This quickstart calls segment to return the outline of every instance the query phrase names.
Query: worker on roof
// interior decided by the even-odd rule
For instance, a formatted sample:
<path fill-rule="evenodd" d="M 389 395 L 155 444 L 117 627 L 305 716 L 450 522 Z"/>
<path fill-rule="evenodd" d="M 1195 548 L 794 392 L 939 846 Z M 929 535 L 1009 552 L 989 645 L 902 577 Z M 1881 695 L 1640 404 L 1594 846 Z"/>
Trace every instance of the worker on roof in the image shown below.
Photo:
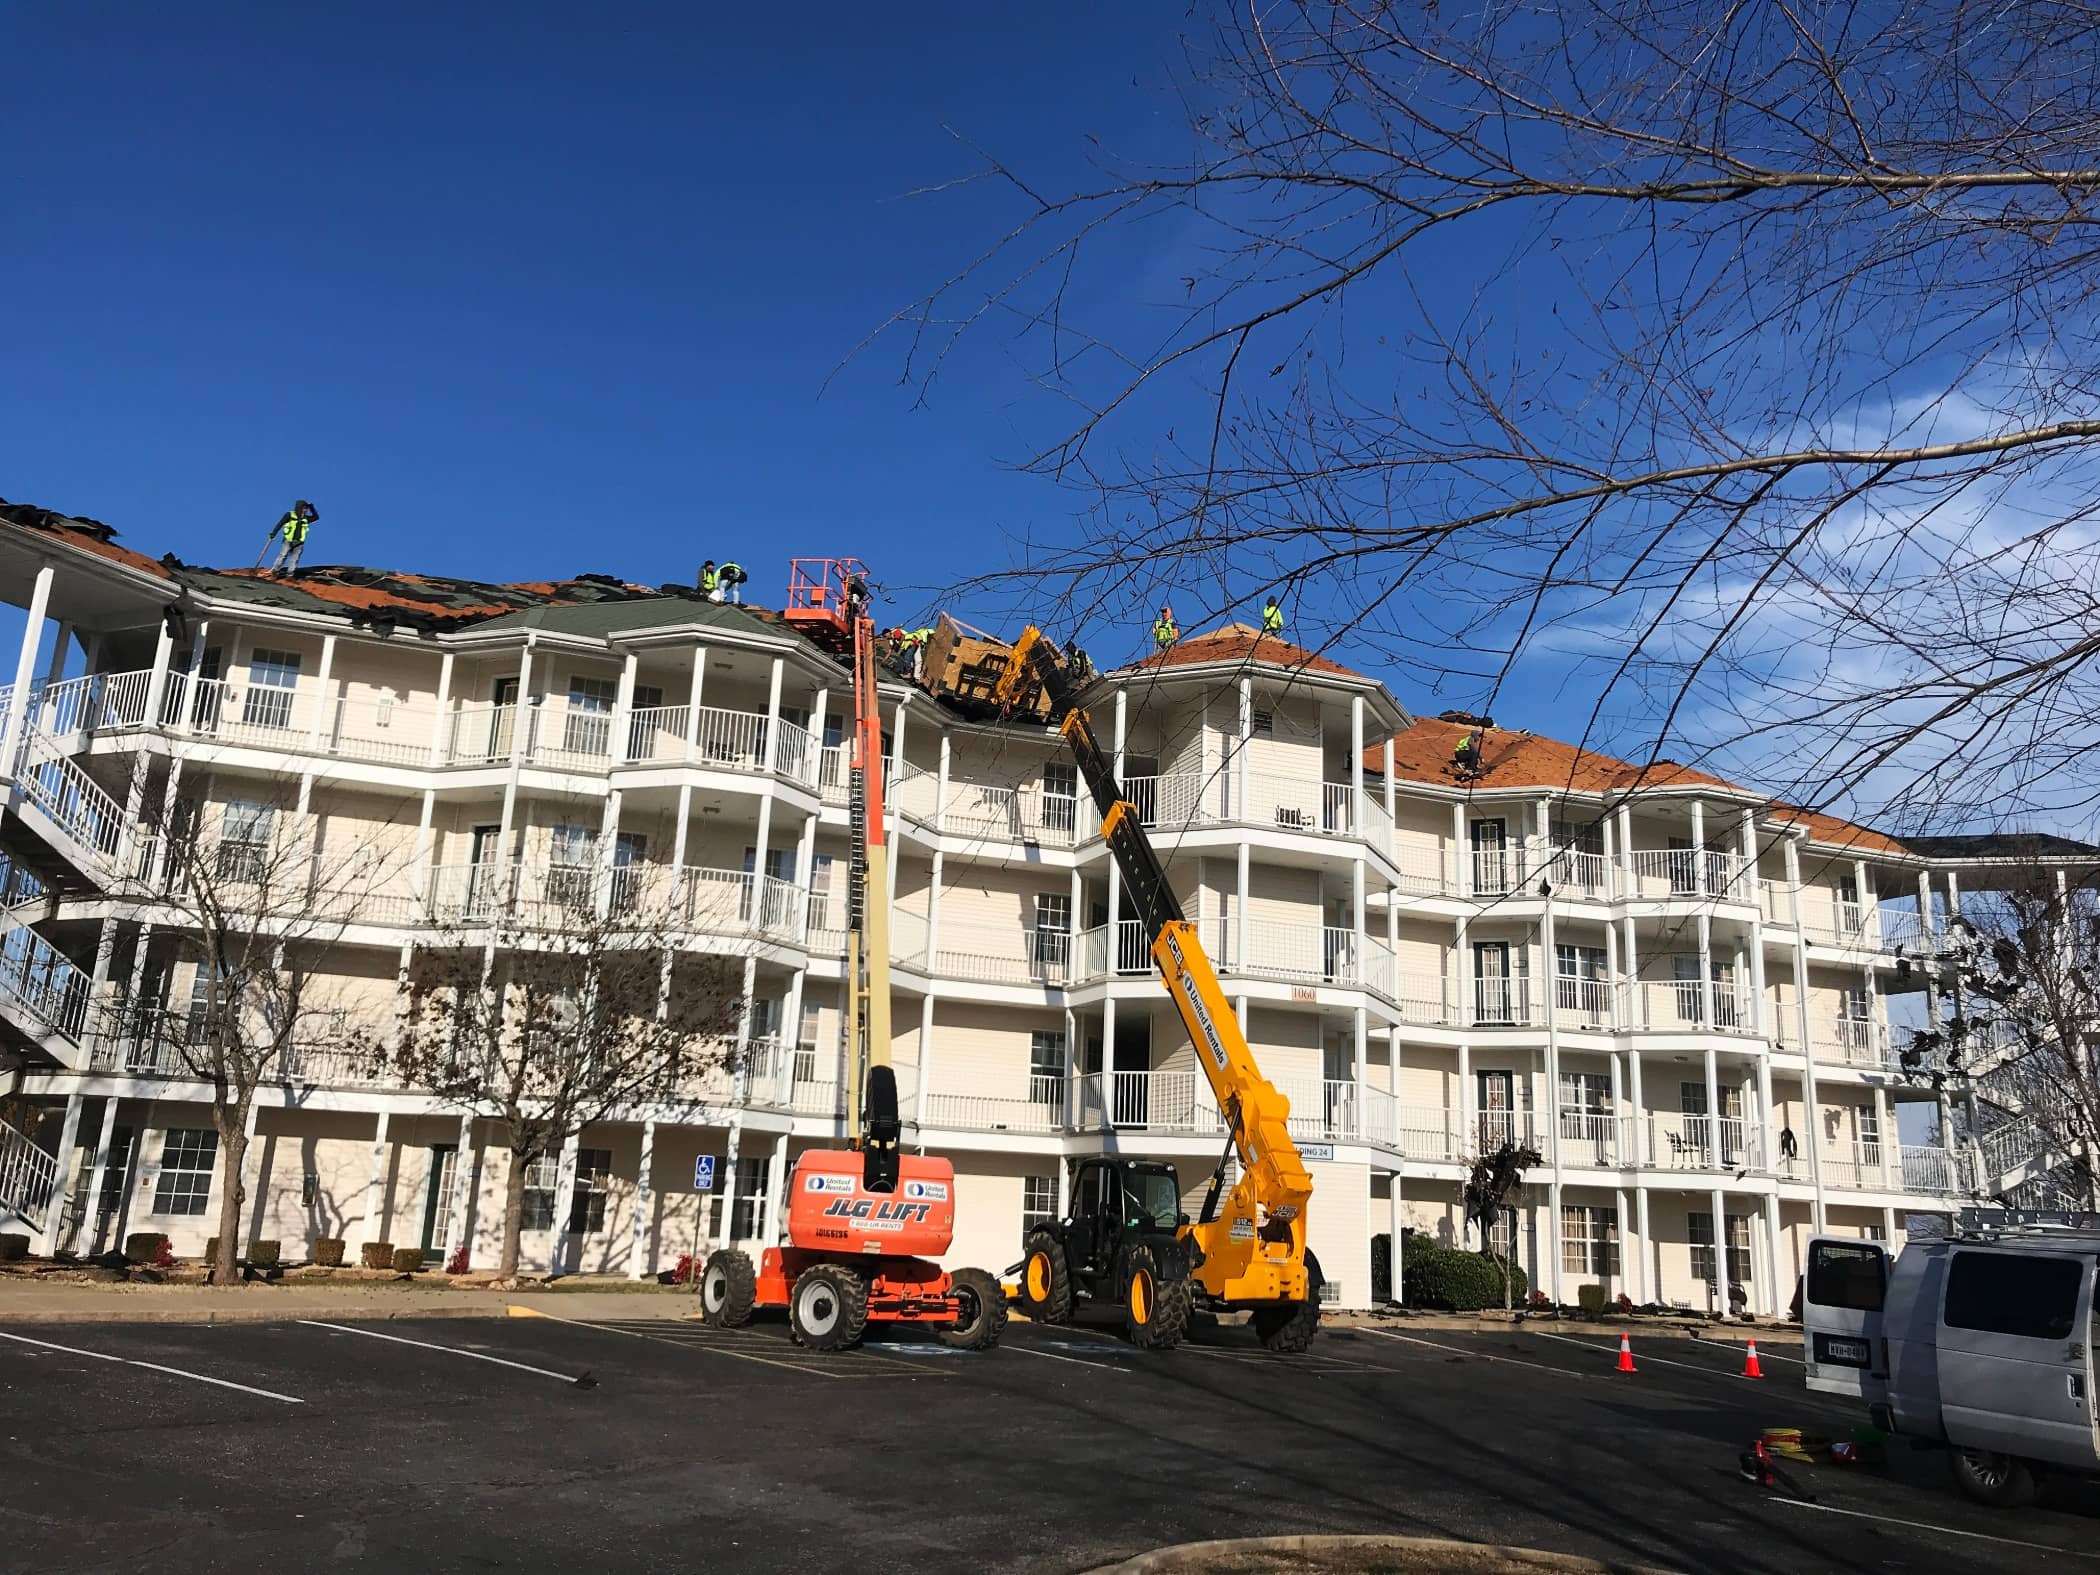
<path fill-rule="evenodd" d="M 1091 682 L 1096 673 L 1091 660 L 1075 639 L 1067 644 L 1067 663 L 1074 685 L 1082 687 Z"/>
<path fill-rule="evenodd" d="M 310 501 L 300 499 L 281 516 L 266 538 L 264 554 L 269 551 L 269 541 L 280 540 L 277 557 L 270 570 L 271 574 L 296 572 L 311 526 L 318 518 L 318 511 Z"/>
<path fill-rule="evenodd" d="M 1156 650 L 1163 653 L 1178 642 L 1179 632 L 1170 608 L 1163 605 L 1153 627 L 1153 636 Z"/>
<path fill-rule="evenodd" d="M 1481 734 L 1477 728 L 1462 734 L 1453 747 L 1453 759 L 1456 772 L 1462 777 L 1470 777 L 1478 774 L 1480 764 Z"/>
<path fill-rule="evenodd" d="M 1276 598 L 1273 594 L 1267 598 L 1262 612 L 1261 625 L 1261 634 L 1281 636 L 1284 626 L 1284 618 Z"/>
<path fill-rule="evenodd" d="M 720 575 L 713 559 L 704 562 L 700 570 L 698 582 L 698 590 L 710 600 L 719 600 Z"/>
<path fill-rule="evenodd" d="M 749 580 L 746 572 L 735 561 L 724 561 L 716 572 L 716 582 L 712 587 L 702 586 L 711 601 L 741 605 L 740 587 Z"/>
<path fill-rule="evenodd" d="M 915 681 L 924 683 L 924 665 L 927 644 L 936 632 L 933 627 L 919 627 L 906 632 L 901 639 L 899 650 L 906 675 Z"/>

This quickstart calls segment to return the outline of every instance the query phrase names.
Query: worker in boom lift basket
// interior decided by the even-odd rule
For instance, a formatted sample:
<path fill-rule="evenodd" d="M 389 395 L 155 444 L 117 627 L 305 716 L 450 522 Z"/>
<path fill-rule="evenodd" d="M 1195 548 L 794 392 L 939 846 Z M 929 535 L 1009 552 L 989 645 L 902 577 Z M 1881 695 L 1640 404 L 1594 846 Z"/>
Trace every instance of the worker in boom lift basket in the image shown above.
<path fill-rule="evenodd" d="M 1179 632 L 1170 608 L 1162 605 L 1152 630 L 1156 650 L 1163 653 L 1178 642 Z"/>
<path fill-rule="evenodd" d="M 277 557 L 270 570 L 272 574 L 296 572 L 311 526 L 318 518 L 318 511 L 311 502 L 301 499 L 285 512 L 271 529 L 257 563 L 268 553 L 270 540 L 280 541 Z"/>
<path fill-rule="evenodd" d="M 936 631 L 931 627 L 918 627 L 903 634 L 899 650 L 899 658 L 907 677 L 923 684 L 925 680 L 925 661 L 927 646 Z"/>

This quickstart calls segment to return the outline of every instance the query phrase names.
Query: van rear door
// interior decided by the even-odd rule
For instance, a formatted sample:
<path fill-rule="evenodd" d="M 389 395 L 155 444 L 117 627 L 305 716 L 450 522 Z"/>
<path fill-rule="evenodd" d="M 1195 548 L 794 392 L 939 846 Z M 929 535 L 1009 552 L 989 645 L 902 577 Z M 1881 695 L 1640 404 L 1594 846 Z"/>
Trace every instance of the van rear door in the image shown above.
<path fill-rule="evenodd" d="M 1887 1345 L 1884 1335 L 1884 1312 L 1890 1268 L 1888 1253 L 1877 1243 L 1857 1238 L 1817 1237 L 1810 1240 L 1802 1300 L 1808 1389 L 1851 1397 L 1872 1405 L 1886 1403 L 1888 1393 Z"/>

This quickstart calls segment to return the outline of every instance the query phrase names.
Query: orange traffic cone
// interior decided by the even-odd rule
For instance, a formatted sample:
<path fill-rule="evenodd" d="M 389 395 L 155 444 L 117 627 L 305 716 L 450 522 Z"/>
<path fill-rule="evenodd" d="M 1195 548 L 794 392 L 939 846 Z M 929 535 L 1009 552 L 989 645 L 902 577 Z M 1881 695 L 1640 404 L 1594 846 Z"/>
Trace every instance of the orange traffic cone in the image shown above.
<path fill-rule="evenodd" d="M 1748 1341 L 1745 1368 L 1741 1376 L 1753 1379 L 1764 1378 L 1759 1361 L 1754 1339 Z"/>
<path fill-rule="evenodd" d="M 1630 1337 L 1623 1332 L 1616 1369 L 1619 1373 L 1637 1373 L 1630 1347 Z"/>

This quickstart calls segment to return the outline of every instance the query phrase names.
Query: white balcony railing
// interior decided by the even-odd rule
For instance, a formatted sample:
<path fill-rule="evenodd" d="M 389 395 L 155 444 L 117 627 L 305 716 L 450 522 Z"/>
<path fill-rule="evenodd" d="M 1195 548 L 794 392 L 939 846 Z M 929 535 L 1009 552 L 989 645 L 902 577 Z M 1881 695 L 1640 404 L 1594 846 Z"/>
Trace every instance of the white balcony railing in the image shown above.
<path fill-rule="evenodd" d="M 11 1006 L 69 1040 L 78 1041 L 84 1029 L 90 998 L 89 975 L 32 929 L 22 925 L 0 934 L 0 995 Z"/>
<path fill-rule="evenodd" d="M 1667 1169 L 1708 1170 L 1763 1169 L 1756 1132 L 1737 1117 L 1714 1118 L 1695 1114 L 1656 1114 L 1648 1117 L 1648 1164 Z"/>
<path fill-rule="evenodd" d="M 1754 1031 L 1751 1003 L 1728 982 L 1714 982 L 1711 987 L 1711 1023 L 1707 1013 L 1708 996 L 1696 978 L 1639 982 L 1635 997 L 1640 1014 L 1630 1026 L 1656 1032 L 1747 1034 Z"/>

